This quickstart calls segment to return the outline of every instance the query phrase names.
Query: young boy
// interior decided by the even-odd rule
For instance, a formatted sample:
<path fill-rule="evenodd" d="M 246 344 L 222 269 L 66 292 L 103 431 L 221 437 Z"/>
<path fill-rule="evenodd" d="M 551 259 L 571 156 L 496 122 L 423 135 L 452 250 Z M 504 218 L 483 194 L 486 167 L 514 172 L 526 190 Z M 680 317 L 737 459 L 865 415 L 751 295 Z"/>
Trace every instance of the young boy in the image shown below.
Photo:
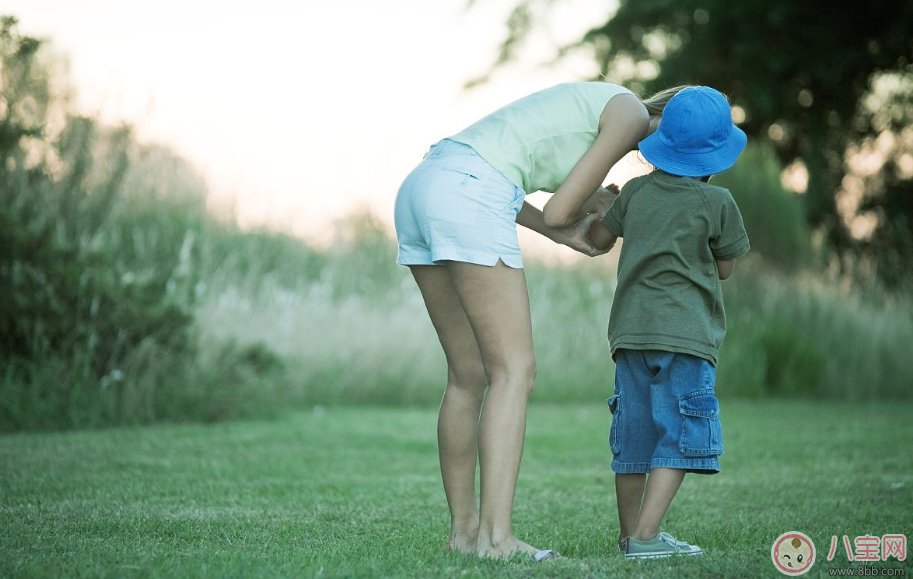
<path fill-rule="evenodd" d="M 589 240 L 599 249 L 611 248 L 618 237 L 625 237 L 619 263 L 618 280 L 608 331 L 616 372 L 614 394 L 608 401 L 613 418 L 610 435 L 620 527 L 619 544 L 628 558 L 656 558 L 675 554 L 698 555 L 702 549 L 660 532 L 661 522 L 686 473 L 716 474 L 719 470 L 718 456 L 723 452 L 719 407 L 714 391 L 716 355 L 726 331 L 720 280 L 730 277 L 735 259 L 749 251 L 749 241 L 738 209 L 728 189 L 708 185 L 709 177 L 732 166 L 746 144 L 746 135 L 732 123 L 728 99 L 712 88 L 699 86 L 684 89 L 669 101 L 657 131 L 639 143 L 640 152 L 657 170 L 628 182 L 602 221 L 593 222 Z"/>

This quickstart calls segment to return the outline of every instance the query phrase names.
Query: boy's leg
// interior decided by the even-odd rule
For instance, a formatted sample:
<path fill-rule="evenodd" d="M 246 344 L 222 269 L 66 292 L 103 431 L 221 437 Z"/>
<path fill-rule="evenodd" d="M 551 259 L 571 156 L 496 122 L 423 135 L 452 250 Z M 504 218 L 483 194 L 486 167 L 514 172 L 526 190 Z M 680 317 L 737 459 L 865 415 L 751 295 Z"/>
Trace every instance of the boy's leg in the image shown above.
<path fill-rule="evenodd" d="M 646 482 L 646 474 L 640 473 L 616 473 L 615 477 L 616 495 L 620 528 L 619 545 L 627 537 L 634 535 L 636 526 L 640 515 Z"/>
<path fill-rule="evenodd" d="M 646 481 L 646 475 L 656 442 L 657 434 L 653 426 L 650 405 L 650 385 L 654 377 L 647 366 L 642 351 L 622 350 L 616 352 L 615 394 L 609 402 L 614 417 L 610 437 L 613 455 L 612 467 L 615 472 L 616 496 L 620 529 L 619 543 L 633 534 L 640 513 Z"/>
<path fill-rule="evenodd" d="M 637 540 L 644 541 L 657 537 L 666 513 L 688 471 L 712 473 L 719 470 L 717 455 L 723 452 L 719 430 L 718 405 L 713 392 L 715 373 L 709 362 L 693 356 L 663 352 L 647 352 L 646 356 L 648 364 L 655 373 L 654 382 L 651 386 L 653 421 L 659 436 L 659 443 L 653 458 L 638 522 L 632 535 Z"/>
<path fill-rule="evenodd" d="M 656 536 L 659 532 L 662 521 L 673 499 L 683 480 L 686 471 L 681 469 L 661 468 L 654 468 L 650 473 L 646 486 L 639 518 L 633 531 L 630 535 L 639 540 L 649 540 Z"/>

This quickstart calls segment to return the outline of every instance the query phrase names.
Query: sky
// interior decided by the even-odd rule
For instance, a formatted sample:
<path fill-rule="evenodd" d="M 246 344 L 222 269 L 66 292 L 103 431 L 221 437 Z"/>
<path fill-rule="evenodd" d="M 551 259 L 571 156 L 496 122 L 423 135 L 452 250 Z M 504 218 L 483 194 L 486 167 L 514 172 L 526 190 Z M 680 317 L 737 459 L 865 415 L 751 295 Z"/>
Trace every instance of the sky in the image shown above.
<path fill-rule="evenodd" d="M 555 66 L 543 66 L 559 46 L 577 39 L 591 26 L 605 21 L 615 5 L 584 0 L 564 0 L 551 10 L 519 62 L 496 72 L 488 84 L 466 91 L 465 82 L 487 72 L 504 37 L 512 0 L 451 0 L 302 0 L 216 1 L 208 0 L 0 0 L 0 13 L 17 16 L 22 33 L 49 39 L 53 50 L 67 59 L 79 109 L 113 123 L 127 121 L 143 142 L 166 144 L 194 164 L 207 181 L 213 205 L 233 205 L 242 226 L 268 225 L 313 240 L 327 239 L 333 223 L 358 209 L 369 208 L 390 226 L 396 188 L 433 142 L 458 131 L 494 109 L 536 90 L 597 74 L 593 58 L 582 52 Z M 621 182 L 641 170 L 624 160 L 609 179 Z M 541 206 L 543 193 L 533 201 Z"/>

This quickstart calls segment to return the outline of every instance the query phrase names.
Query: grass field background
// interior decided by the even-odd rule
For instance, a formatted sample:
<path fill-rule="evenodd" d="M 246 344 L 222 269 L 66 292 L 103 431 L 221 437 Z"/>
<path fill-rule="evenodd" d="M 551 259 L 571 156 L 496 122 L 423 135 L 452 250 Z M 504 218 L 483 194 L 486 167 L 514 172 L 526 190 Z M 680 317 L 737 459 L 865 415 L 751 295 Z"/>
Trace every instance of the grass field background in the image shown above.
<path fill-rule="evenodd" d="M 824 561 L 831 536 L 902 533 L 913 539 L 913 429 L 910 404 L 848 404 L 817 402 L 729 402 L 722 406 L 726 448 L 721 474 L 709 477 L 688 475 L 664 528 L 705 548 L 707 555 L 696 559 L 628 563 L 616 551 L 617 526 L 606 438 L 610 420 L 604 401 L 597 399 L 583 405 L 532 404 L 516 504 L 515 529 L 533 545 L 558 549 L 567 559 L 539 565 L 523 561 L 501 563 L 445 553 L 448 519 L 437 463 L 433 409 L 318 408 L 274 421 L 202 425 L 165 425 L 67 433 L 12 434 L 0 438 L 0 577 L 527 577 L 776 577 L 770 558 L 771 542 L 784 531 L 799 530 L 812 537 L 820 558 L 808 576 L 826 576 L 826 568 L 850 566 L 841 548 L 834 562 Z M 913 571 L 909 560 L 877 564 Z"/>

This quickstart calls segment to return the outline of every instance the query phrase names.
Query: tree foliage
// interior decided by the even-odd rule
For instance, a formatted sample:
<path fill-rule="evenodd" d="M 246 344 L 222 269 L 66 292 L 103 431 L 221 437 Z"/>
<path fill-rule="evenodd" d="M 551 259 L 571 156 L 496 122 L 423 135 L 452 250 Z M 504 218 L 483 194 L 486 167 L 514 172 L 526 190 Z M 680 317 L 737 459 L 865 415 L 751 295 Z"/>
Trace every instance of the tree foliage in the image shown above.
<path fill-rule="evenodd" d="M 49 72 L 39 58 L 40 41 L 19 34 L 14 18 L 6 17 L 0 23 L 0 65 L 2 69 L 2 101 L 6 110 L 0 117 L 0 279 L 8 297 L 0 309 L 0 342 L 4 357 L 33 360 L 51 351 L 67 357 L 79 370 L 98 378 L 123 364 L 125 356 L 146 341 L 182 350 L 188 348 L 190 315 L 177 303 L 162 298 L 174 264 L 165 264 L 143 273 L 111 251 L 116 219 L 111 219 L 128 170 L 132 140 L 128 129 L 103 130 L 92 118 L 66 114 L 62 130 L 52 135 L 50 113 L 55 105 Z"/>
<path fill-rule="evenodd" d="M 107 128 L 92 118 L 69 111 L 40 40 L 20 34 L 15 17 L 1 17 L 0 22 L 0 295 L 0 431 L 20 428 L 82 426 L 154 418 L 158 413 L 175 415 L 176 411 L 163 411 L 172 401 L 155 399 L 162 385 L 189 373 L 199 359 L 190 299 L 194 281 L 184 272 L 194 250 L 185 235 L 205 209 L 201 196 L 183 202 L 182 211 L 165 215 L 164 204 L 145 193 L 153 186 L 138 182 L 142 175 L 137 170 L 155 150 L 138 145 L 127 127 Z M 168 235 L 162 224 L 170 220 L 178 231 Z"/>
<path fill-rule="evenodd" d="M 682 83 L 707 84 L 725 92 L 744 113 L 741 125 L 752 138 L 771 142 L 785 166 L 800 158 L 809 173 L 805 211 L 810 224 L 824 227 L 835 247 L 844 251 L 859 243 L 853 238 L 852 215 L 842 214 L 838 202 L 846 174 L 853 173 L 845 156 L 887 131 L 896 137 L 893 147 L 883 147 L 882 160 L 876 171 L 866 171 L 864 198 L 854 209 L 872 214 L 879 221 L 867 244 L 878 252 L 910 244 L 913 221 L 913 135 L 908 131 L 913 119 L 913 3 L 879 0 L 870 2 L 773 0 L 736 2 L 721 0 L 620 0 L 618 10 L 604 23 L 589 30 L 578 44 L 560 50 L 591 47 L 604 78 L 646 93 Z M 509 60 L 533 25 L 530 15 L 546 20 L 549 6 L 559 0 L 524 0 L 514 12 L 528 17 L 509 21 L 510 32 L 499 62 Z"/>

